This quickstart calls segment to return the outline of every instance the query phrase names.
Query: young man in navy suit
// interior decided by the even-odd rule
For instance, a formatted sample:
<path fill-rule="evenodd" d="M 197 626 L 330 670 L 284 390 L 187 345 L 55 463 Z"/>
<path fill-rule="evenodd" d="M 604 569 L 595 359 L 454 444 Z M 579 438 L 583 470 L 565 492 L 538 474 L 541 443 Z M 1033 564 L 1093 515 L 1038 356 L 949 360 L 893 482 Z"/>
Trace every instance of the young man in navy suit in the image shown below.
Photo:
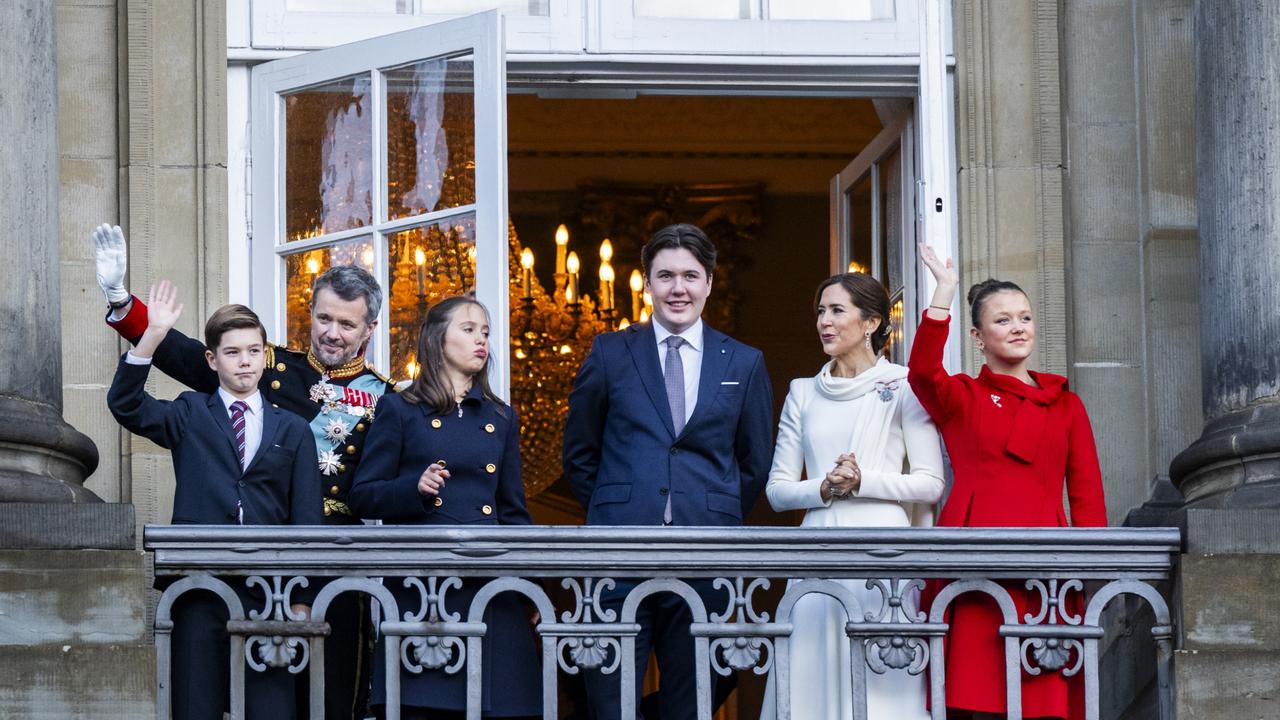
<path fill-rule="evenodd" d="M 241 305 L 226 305 L 212 314 L 205 327 L 206 363 L 218 375 L 219 387 L 215 393 L 184 392 L 174 401 L 159 401 L 144 391 L 152 356 L 182 312 L 172 285 L 164 280 L 151 293 L 147 328 L 134 348 L 121 358 L 108 397 L 109 408 L 123 427 L 172 451 L 176 479 L 173 524 L 321 525 L 320 485 L 315 467 L 315 442 L 307 422 L 264 401 L 258 385 L 265 364 L 266 332 L 255 313 Z M 183 594 L 174 605 L 171 679 L 173 718 L 221 720 L 228 693 L 229 642 L 226 633 L 228 614 L 223 601 L 201 591 Z M 281 667 L 260 673 L 246 667 L 246 717 L 290 720 L 295 712 L 294 676 Z M 242 580 L 229 580 L 248 610 L 262 608 L 266 597 L 244 587 Z M 296 618 L 309 615 L 307 605 L 296 603 L 290 608 Z M 309 600 L 309 593 L 294 600 Z"/>
<path fill-rule="evenodd" d="M 700 317 L 712 287 L 716 249 L 697 226 L 678 223 L 658 230 L 641 251 L 646 287 L 654 302 L 653 321 L 597 337 L 574 382 L 564 436 L 563 470 L 587 514 L 588 525 L 693 526 L 740 526 L 765 485 L 771 459 L 773 418 L 772 395 L 762 353 L 705 325 Z M 638 698 L 651 648 L 657 656 L 661 677 L 659 700 L 662 720 L 696 718 L 694 644 L 689 631 L 690 611 L 682 599 L 666 594 L 651 597 L 642 604 L 636 622 L 642 626 L 636 641 L 636 690 Z M 595 720 L 619 717 L 619 672 L 606 676 L 588 673 L 588 693 Z M 693 583 L 711 612 L 724 611 L 725 596 L 701 582 Z M 618 609 L 634 582 L 623 581 L 603 599 L 607 608 Z"/>

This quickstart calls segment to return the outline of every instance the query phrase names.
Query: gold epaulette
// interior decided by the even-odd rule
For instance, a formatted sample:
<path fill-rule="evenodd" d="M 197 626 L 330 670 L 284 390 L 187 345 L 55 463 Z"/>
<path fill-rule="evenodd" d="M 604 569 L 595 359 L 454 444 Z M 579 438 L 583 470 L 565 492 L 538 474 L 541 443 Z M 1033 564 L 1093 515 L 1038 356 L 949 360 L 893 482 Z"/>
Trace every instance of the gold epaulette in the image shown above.
<path fill-rule="evenodd" d="M 395 391 L 395 383 L 387 376 L 383 374 L 371 365 L 366 363 L 365 368 L 372 374 L 381 381 L 387 384 L 391 391 Z"/>
<path fill-rule="evenodd" d="M 275 346 L 269 342 L 266 346 L 264 354 L 265 356 L 265 367 L 269 369 L 275 365 Z"/>

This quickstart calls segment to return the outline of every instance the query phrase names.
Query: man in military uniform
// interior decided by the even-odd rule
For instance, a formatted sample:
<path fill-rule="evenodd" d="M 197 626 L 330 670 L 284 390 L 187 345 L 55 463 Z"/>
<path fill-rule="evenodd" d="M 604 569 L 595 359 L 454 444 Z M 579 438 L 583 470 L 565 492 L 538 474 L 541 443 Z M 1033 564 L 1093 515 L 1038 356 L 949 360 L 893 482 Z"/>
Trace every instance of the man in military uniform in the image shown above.
<path fill-rule="evenodd" d="M 383 295 L 375 278 L 356 266 L 334 266 L 315 280 L 311 297 L 311 343 L 306 352 L 268 344 L 260 388 L 266 398 L 276 406 L 299 415 L 309 423 L 316 440 L 318 466 L 323 483 L 324 523 L 338 525 L 361 524 L 346 502 L 379 397 L 395 390 L 392 382 L 365 363 L 364 350 L 376 326 Z M 367 596 L 346 592 L 335 599 L 326 616 L 332 630 L 326 646 L 326 720 L 365 718 L 373 644 Z M 127 261 L 127 245 L 120 227 L 103 224 L 93 231 L 98 280 L 110 307 L 106 322 L 131 343 L 136 343 L 147 326 L 147 307 L 123 287 Z M 219 378 L 206 361 L 204 344 L 171 329 L 153 356 L 153 366 L 189 388 L 203 392 L 216 392 Z"/>

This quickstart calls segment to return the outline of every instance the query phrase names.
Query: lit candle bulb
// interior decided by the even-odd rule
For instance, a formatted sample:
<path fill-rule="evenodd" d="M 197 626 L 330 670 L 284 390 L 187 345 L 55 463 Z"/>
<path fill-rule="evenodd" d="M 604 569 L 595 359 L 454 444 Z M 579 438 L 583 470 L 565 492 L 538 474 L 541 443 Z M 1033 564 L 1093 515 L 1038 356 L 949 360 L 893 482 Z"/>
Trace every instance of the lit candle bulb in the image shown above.
<path fill-rule="evenodd" d="M 534 256 L 531 249 L 525 248 L 521 254 L 521 263 L 523 270 L 523 298 L 528 299 L 532 299 L 532 271 L 534 264 Z"/>
<path fill-rule="evenodd" d="M 600 248 L 600 257 L 602 261 L 607 263 L 611 261 L 613 254 L 613 248 L 610 240 L 607 238 L 602 241 Z"/>
<path fill-rule="evenodd" d="M 650 316 L 650 312 L 648 308 L 643 308 L 640 313 L 639 320 L 641 322 L 647 322 Z"/>
<path fill-rule="evenodd" d="M 579 300 L 579 275 L 580 263 L 576 252 L 569 252 L 566 265 L 569 276 L 569 291 L 567 298 L 571 304 L 576 304 Z"/>
<path fill-rule="evenodd" d="M 651 294 L 647 291 L 645 291 L 642 296 L 644 308 L 648 310 L 652 311 L 652 299 Z"/>
<path fill-rule="evenodd" d="M 414 261 L 416 265 L 417 281 L 418 295 L 424 295 L 424 268 L 426 260 L 425 254 L 421 247 L 417 247 L 414 253 Z"/>
<path fill-rule="evenodd" d="M 643 300 L 642 296 L 644 284 L 643 276 L 639 270 L 635 269 L 631 273 L 629 281 L 632 301 L 632 318 L 638 319 L 640 315 L 643 305 Z"/>
<path fill-rule="evenodd" d="M 556 273 L 562 275 L 566 272 L 566 260 L 567 246 L 569 239 L 569 234 L 567 228 L 564 224 L 560 224 L 555 233 L 556 255 Z"/>
<path fill-rule="evenodd" d="M 320 268 L 320 263 L 315 257 L 311 257 L 306 260 L 305 265 L 307 273 L 311 275 L 314 275 L 318 273 Z"/>
<path fill-rule="evenodd" d="M 606 261 L 602 261 L 599 269 L 601 308 L 603 310 L 612 310 L 614 306 L 613 295 L 613 284 L 615 279 L 615 275 L 612 266 Z"/>
<path fill-rule="evenodd" d="M 625 317 L 621 319 L 617 329 L 621 330 L 625 329 L 631 325 L 630 321 Z"/>

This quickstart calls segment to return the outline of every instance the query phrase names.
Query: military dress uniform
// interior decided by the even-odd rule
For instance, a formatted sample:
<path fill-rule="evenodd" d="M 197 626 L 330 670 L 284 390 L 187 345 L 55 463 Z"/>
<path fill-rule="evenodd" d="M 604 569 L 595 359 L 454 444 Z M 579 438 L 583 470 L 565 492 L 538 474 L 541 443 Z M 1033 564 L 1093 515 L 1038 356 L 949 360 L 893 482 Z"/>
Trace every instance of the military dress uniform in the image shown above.
<path fill-rule="evenodd" d="M 309 424 L 316 443 L 318 473 L 322 481 L 323 521 L 326 525 L 351 525 L 362 524 L 349 505 L 349 493 L 380 398 L 394 391 L 394 383 L 367 365 L 362 355 L 339 367 L 325 368 L 310 350 L 304 352 L 267 344 L 265 368 L 259 386 L 269 403 L 299 416 Z M 335 599 L 326 615 L 332 631 L 326 643 L 326 720 L 363 720 L 368 694 L 373 636 L 367 595 L 345 592 Z M 195 391 L 214 393 L 219 386 L 218 378 L 205 359 L 206 346 L 176 330 L 171 330 L 153 355 L 153 365 L 165 374 Z M 123 337 L 135 345 L 148 325 L 146 306 L 136 296 L 126 317 L 106 321 Z M 302 681 L 299 692 L 305 692 L 306 684 Z M 308 705 L 300 703 L 303 714 Z"/>
<path fill-rule="evenodd" d="M 402 394 L 386 398 L 379 408 L 379 420 L 370 433 L 369 456 L 358 471 L 350 499 L 357 513 L 389 523 L 435 526 L 470 525 L 530 525 L 521 474 L 518 421 L 514 409 L 486 398 L 477 384 L 455 407 L 441 413 L 423 403 L 410 404 Z M 522 601 L 512 593 L 502 593 L 491 600 L 482 618 L 487 627 L 483 642 L 482 711 L 485 717 L 541 717 L 541 672 L 529 615 Z M 447 717 L 466 708 L 466 670 L 449 675 L 442 669 L 414 673 L 401 668 L 402 717 Z M 486 580 L 467 579 L 461 587 L 444 592 L 445 610 L 466 618 L 473 598 Z M 399 578 L 384 583 L 395 598 L 402 617 L 419 612 L 423 599 L 416 588 L 406 588 Z M 432 462 L 445 467 L 451 475 L 435 497 L 418 492 L 419 477 Z M 375 706 L 385 704 L 385 671 L 381 662 L 374 669 L 372 701 Z"/>

